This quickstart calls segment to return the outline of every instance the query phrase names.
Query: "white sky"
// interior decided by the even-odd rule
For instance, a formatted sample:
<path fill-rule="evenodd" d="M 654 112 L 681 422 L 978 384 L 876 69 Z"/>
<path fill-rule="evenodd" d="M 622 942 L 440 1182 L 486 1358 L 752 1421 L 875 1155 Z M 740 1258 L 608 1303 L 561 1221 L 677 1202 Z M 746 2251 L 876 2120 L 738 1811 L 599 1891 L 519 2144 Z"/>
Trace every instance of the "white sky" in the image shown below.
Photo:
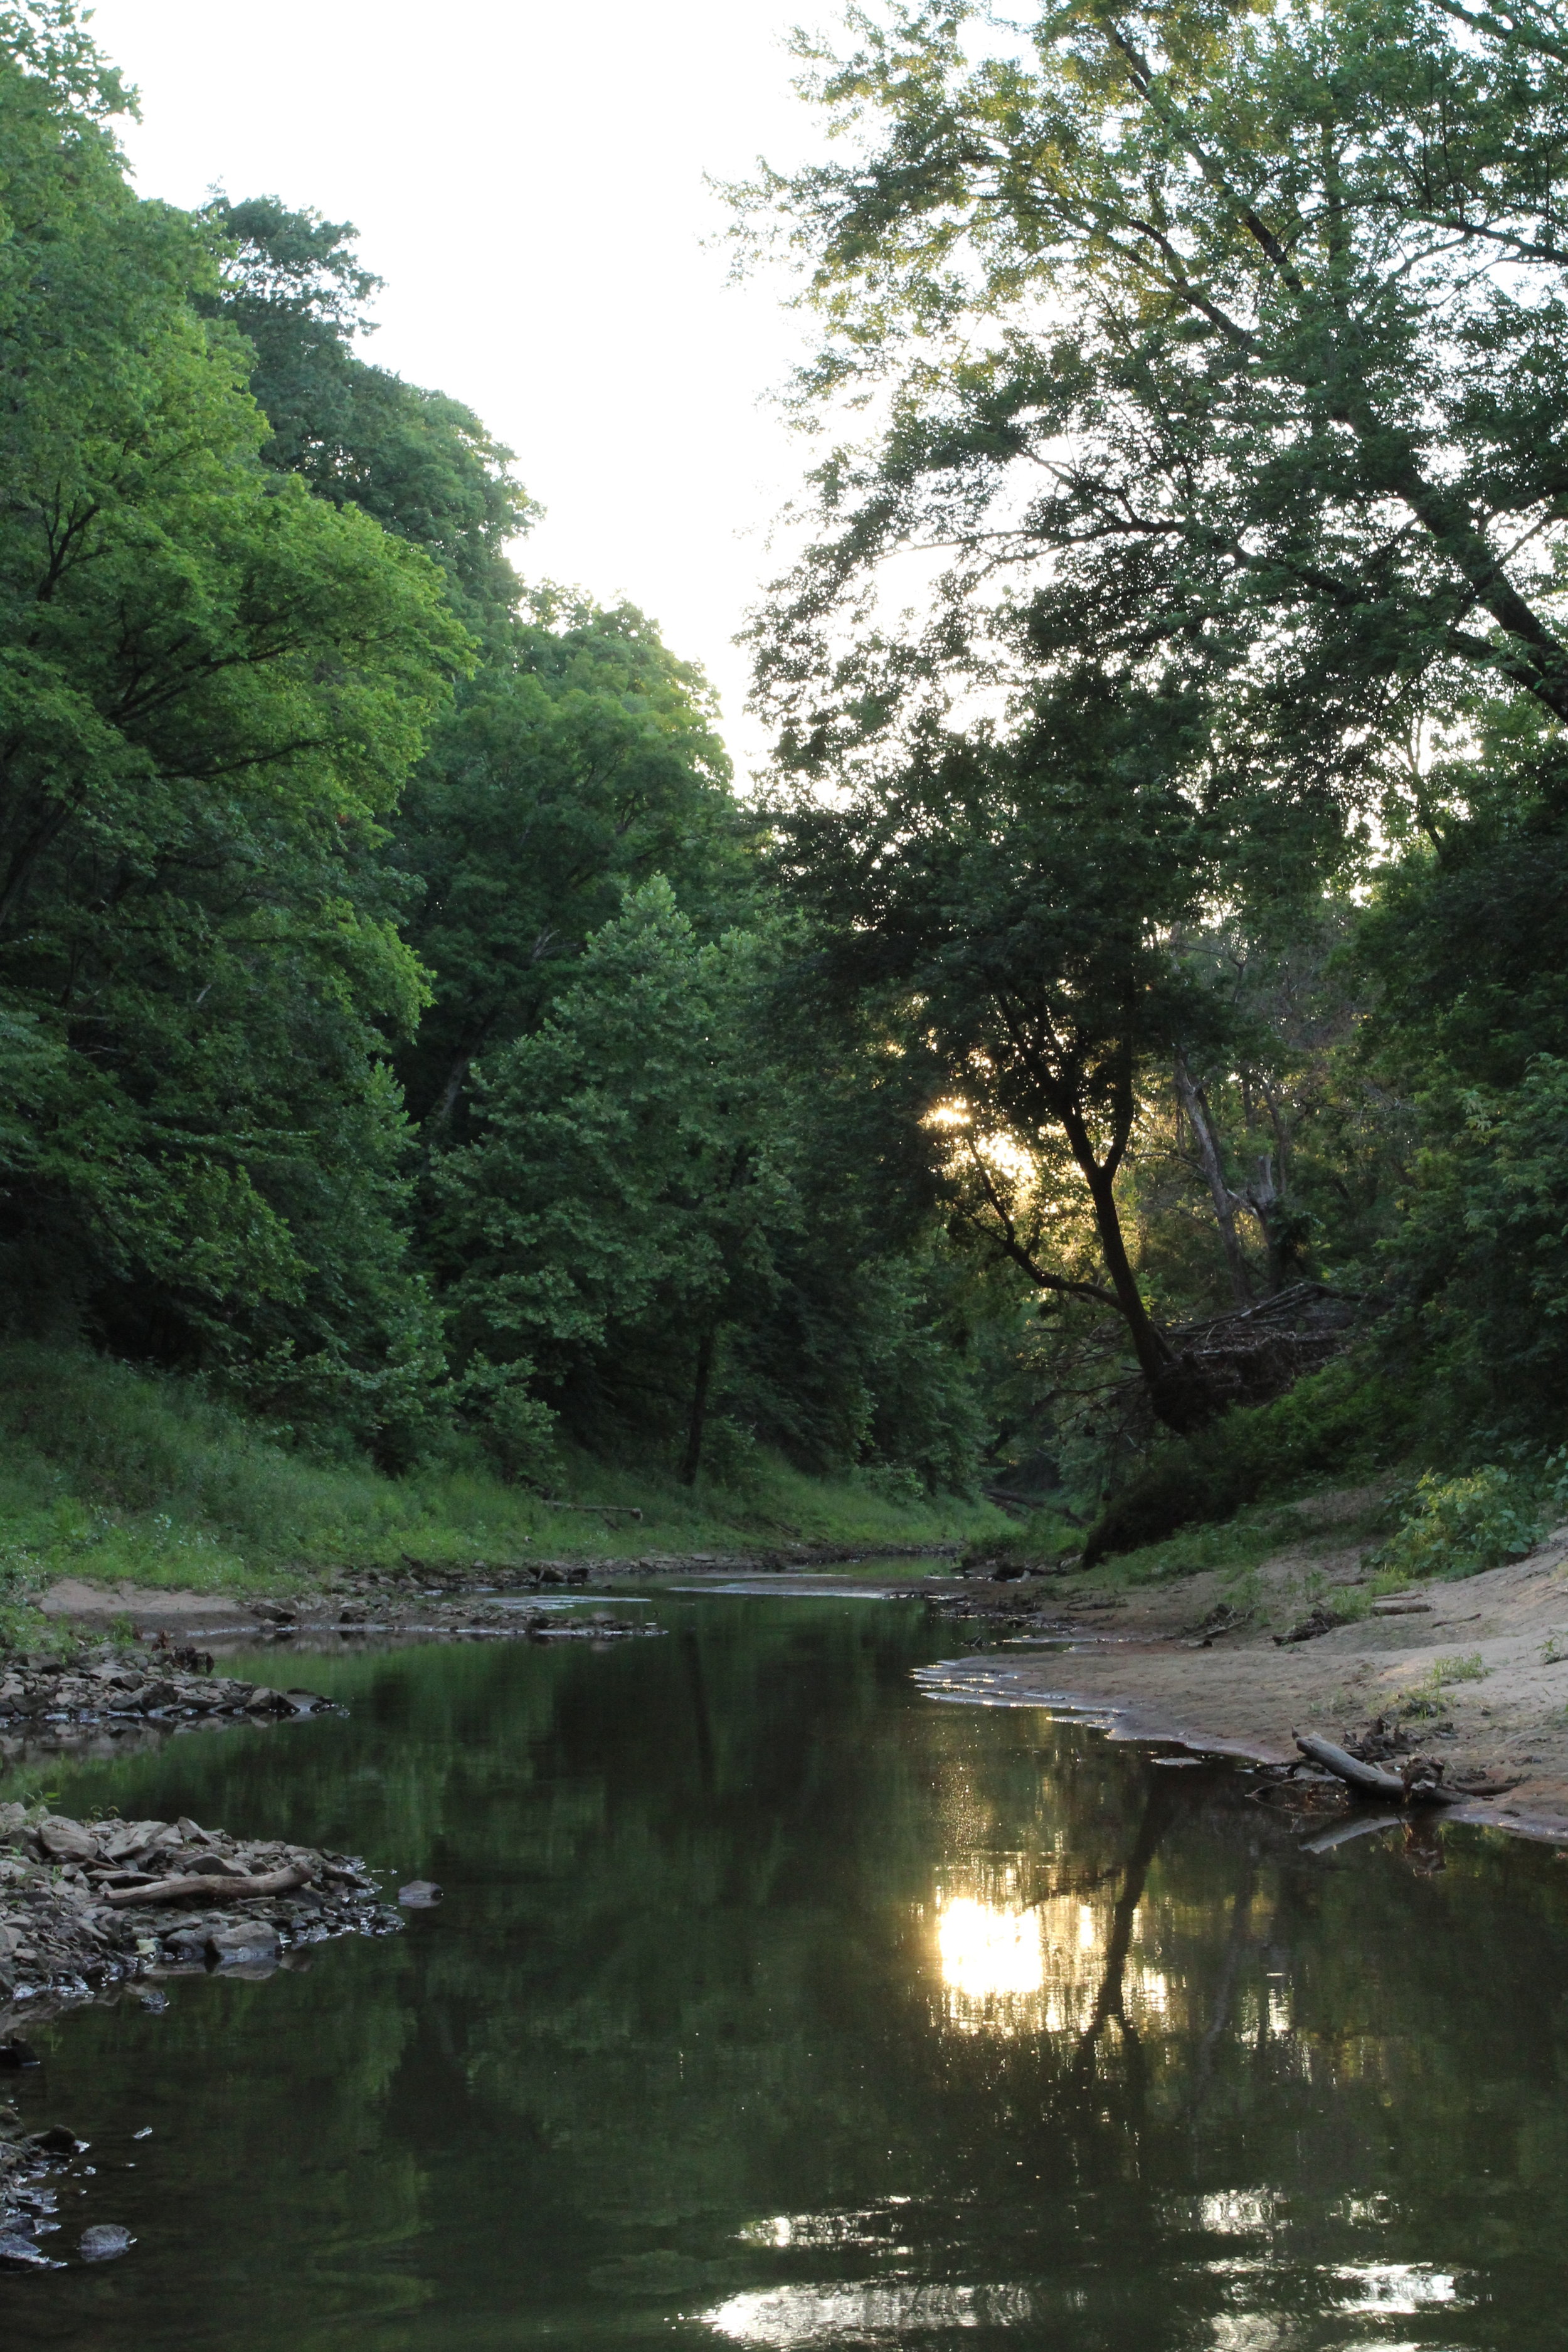
<path fill-rule="evenodd" d="M 806 323 L 780 308 L 775 283 L 727 284 L 728 257 L 712 239 L 726 217 L 702 179 L 747 176 L 759 152 L 788 166 L 819 136 L 793 90 L 784 37 L 795 20 L 833 23 L 837 9 L 807 0 L 603 0 L 581 12 L 554 0 L 477 0 L 443 11 L 398 0 L 275 0 L 260 14 L 232 0 L 97 0 L 92 28 L 101 47 L 141 91 L 142 123 L 124 132 L 141 193 L 193 206 L 216 184 L 235 198 L 267 193 L 357 224 L 363 260 L 386 280 L 367 357 L 466 401 L 518 455 L 521 477 L 549 514 L 519 551 L 524 574 L 577 584 L 605 603 L 626 595 L 655 616 L 674 651 L 701 662 L 721 694 L 727 736 L 742 773 L 760 761 L 763 739 L 742 716 L 747 659 L 731 641 L 770 565 L 764 533 L 806 464 L 806 449 L 765 401 L 804 344 Z"/>

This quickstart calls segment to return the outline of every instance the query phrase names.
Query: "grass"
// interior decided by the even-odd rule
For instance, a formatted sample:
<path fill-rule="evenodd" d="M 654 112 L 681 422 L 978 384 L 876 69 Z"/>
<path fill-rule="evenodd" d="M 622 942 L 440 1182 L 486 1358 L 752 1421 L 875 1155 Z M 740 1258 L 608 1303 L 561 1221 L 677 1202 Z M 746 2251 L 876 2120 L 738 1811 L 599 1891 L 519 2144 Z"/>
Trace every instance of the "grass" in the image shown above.
<path fill-rule="evenodd" d="M 762 1454 L 733 1487 L 704 1481 L 688 1490 L 658 1467 L 569 1458 L 563 1464 L 562 1498 L 590 1508 L 561 1508 L 500 1478 L 476 1453 L 389 1478 L 364 1463 L 305 1454 L 189 1382 L 136 1371 L 80 1351 L 17 1345 L 0 1349 L 0 1619 L 30 1591 L 59 1576 L 200 1590 L 298 1586 L 340 1566 L 395 1565 L 405 1552 L 443 1564 L 568 1555 L 611 1559 L 657 1552 L 722 1550 L 801 1539 L 832 1545 L 912 1545 L 967 1539 L 1008 1524 L 992 1507 L 949 1497 L 912 1499 L 898 1475 L 869 1470 L 816 1479 Z M 639 1507 L 642 1520 L 600 1514 L 607 1505 Z"/>
<path fill-rule="evenodd" d="M 1228 1519 L 1187 1526 L 1161 1541 L 1111 1556 L 1090 1572 L 1096 1587 L 1112 1591 L 1142 1587 L 1212 1570 L 1228 1571 L 1227 1582 L 1240 1583 L 1282 1549 L 1300 1546 L 1311 1535 L 1299 1511 L 1286 1506 L 1259 1506 L 1241 1510 Z"/>
<path fill-rule="evenodd" d="M 1443 1712 L 1441 1696 L 1450 1686 L 1484 1680 L 1489 1672 L 1478 1652 L 1436 1658 L 1423 1676 L 1396 1694 L 1392 1703 L 1392 1711 L 1402 1719 L 1421 1719 L 1437 1717 Z"/>

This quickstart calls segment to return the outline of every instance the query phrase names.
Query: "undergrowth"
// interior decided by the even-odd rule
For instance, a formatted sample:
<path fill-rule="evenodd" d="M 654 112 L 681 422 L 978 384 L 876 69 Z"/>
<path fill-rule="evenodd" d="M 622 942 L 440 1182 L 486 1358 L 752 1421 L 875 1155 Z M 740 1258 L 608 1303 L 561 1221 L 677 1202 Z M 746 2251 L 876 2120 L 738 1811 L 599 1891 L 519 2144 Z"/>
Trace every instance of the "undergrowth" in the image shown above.
<path fill-rule="evenodd" d="M 210 1396 L 198 1383 L 140 1372 L 80 1351 L 18 1345 L 0 1349 L 0 1631 L 41 1584 L 62 1575 L 215 1591 L 269 1580 L 300 1580 L 333 1565 L 394 1563 L 405 1552 L 436 1563 L 571 1553 L 609 1559 L 802 1539 L 826 1544 L 912 1545 L 964 1538 L 1006 1523 L 992 1507 L 941 1497 L 914 1500 L 871 1468 L 834 1478 L 805 1476 L 777 1457 L 755 1456 L 734 1488 L 705 1480 L 689 1490 L 657 1466 L 565 1456 L 559 1491 L 552 1497 L 502 1481 L 476 1453 L 390 1477 L 365 1463 L 314 1456 Z"/>

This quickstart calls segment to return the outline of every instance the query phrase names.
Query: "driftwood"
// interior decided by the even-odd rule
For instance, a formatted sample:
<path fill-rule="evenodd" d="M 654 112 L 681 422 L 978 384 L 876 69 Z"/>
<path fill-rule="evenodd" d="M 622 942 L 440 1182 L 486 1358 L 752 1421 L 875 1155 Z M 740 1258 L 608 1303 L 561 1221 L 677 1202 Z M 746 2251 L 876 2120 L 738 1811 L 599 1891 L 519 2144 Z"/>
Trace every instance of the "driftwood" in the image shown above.
<path fill-rule="evenodd" d="M 308 1883 L 311 1873 L 301 1865 L 290 1864 L 267 1874 L 242 1877 L 216 1873 L 180 1875 L 142 1885 L 110 1889 L 106 1899 L 114 1907 L 136 1904 L 160 1904 L 186 1901 L 200 1896 L 223 1904 L 290 1891 Z"/>
<path fill-rule="evenodd" d="M 1302 1755 L 1341 1779 L 1361 1795 L 1388 1800 L 1402 1804 L 1419 1802 L 1446 1804 L 1461 1802 L 1472 1792 L 1443 1788 L 1439 1778 L 1441 1767 L 1424 1766 L 1417 1760 L 1400 1773 L 1359 1759 L 1336 1744 L 1315 1735 L 1297 1735 L 1296 1745 Z"/>

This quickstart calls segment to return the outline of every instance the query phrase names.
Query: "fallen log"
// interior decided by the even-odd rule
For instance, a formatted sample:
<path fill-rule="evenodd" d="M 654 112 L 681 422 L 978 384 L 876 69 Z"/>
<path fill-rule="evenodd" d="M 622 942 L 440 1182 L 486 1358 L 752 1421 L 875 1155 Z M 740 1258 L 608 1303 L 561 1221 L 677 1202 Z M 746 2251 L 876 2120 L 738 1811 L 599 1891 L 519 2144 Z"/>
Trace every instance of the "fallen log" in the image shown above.
<path fill-rule="evenodd" d="M 1297 1748 L 1305 1756 L 1342 1780 L 1362 1795 L 1387 1800 L 1402 1804 L 1413 1802 L 1458 1803 L 1465 1801 L 1466 1792 L 1447 1789 L 1435 1777 L 1409 1777 L 1362 1761 L 1336 1744 L 1315 1735 L 1296 1735 Z"/>
<path fill-rule="evenodd" d="M 108 1890 L 107 1903 L 117 1907 L 136 1904 L 164 1904 L 205 1897 L 225 1905 L 256 1896 L 286 1893 L 309 1883 L 310 1873 L 300 1865 L 289 1865 L 272 1872 L 243 1878 L 215 1873 L 180 1875 L 143 1885 Z"/>

